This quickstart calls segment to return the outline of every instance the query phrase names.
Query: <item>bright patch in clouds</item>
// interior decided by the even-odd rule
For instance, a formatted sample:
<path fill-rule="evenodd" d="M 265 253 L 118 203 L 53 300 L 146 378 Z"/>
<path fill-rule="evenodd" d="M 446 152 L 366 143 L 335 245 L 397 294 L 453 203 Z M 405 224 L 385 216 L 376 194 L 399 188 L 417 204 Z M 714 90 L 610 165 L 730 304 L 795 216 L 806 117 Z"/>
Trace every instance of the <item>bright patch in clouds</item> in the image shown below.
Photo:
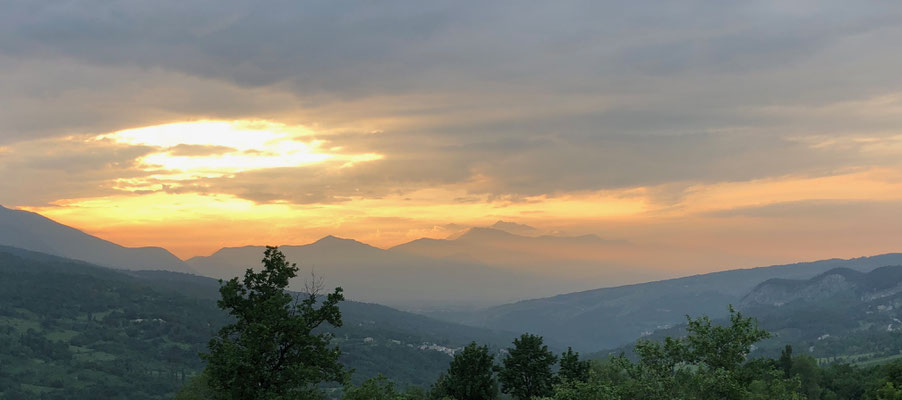
<path fill-rule="evenodd" d="M 316 139 L 313 131 L 301 126 L 291 126 L 267 121 L 244 120 L 240 121 L 206 121 L 186 122 L 124 130 L 95 137 L 95 140 L 110 140 L 122 144 L 148 146 L 160 149 L 138 159 L 145 171 L 160 171 L 147 177 L 119 180 L 119 189 L 134 191 L 156 189 L 162 184 L 178 186 L 179 182 L 203 178 L 229 177 L 236 173 L 260 169 L 296 167 L 327 162 L 336 162 L 339 168 L 350 167 L 357 163 L 381 159 L 382 155 L 373 153 L 355 154 L 339 154 L 340 147 L 326 146 L 327 141 Z"/>

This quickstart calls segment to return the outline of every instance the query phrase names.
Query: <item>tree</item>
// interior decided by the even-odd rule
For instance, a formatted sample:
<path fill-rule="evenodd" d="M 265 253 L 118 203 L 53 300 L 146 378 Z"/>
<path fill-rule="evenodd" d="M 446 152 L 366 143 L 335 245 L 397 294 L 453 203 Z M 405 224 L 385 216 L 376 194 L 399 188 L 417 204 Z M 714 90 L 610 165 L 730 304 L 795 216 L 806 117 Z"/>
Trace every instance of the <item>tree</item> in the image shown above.
<path fill-rule="evenodd" d="M 791 376 L 797 376 L 801 382 L 801 392 L 811 399 L 817 399 L 821 397 L 822 388 L 821 387 L 821 372 L 816 359 L 808 355 L 802 355 L 794 357 L 791 366 Z"/>
<path fill-rule="evenodd" d="M 557 386 L 553 396 L 542 398 L 542 400 L 619 400 L 622 398 L 617 394 L 615 389 L 607 385 L 595 382 L 568 381 Z"/>
<path fill-rule="evenodd" d="M 881 388 L 876 391 L 876 400 L 902 400 L 902 389 L 895 387 L 892 382 L 885 382 Z"/>
<path fill-rule="evenodd" d="M 573 350 L 569 346 L 567 352 L 563 353 L 560 359 L 560 369 L 558 375 L 561 380 L 565 382 L 569 381 L 576 382 L 585 382 L 589 379 L 590 363 L 589 361 L 581 361 L 579 358 L 579 353 L 571 351 Z"/>
<path fill-rule="evenodd" d="M 209 378 L 205 372 L 192 378 L 181 387 L 175 396 L 175 400 L 205 400 L 213 397 L 215 394 L 211 391 L 209 383 Z"/>
<path fill-rule="evenodd" d="M 791 377 L 792 367 L 793 366 L 792 353 L 793 353 L 792 346 L 787 344 L 781 354 L 778 364 L 784 373 L 785 378 Z"/>
<path fill-rule="evenodd" d="M 366 380 L 359 386 L 355 387 L 348 382 L 345 386 L 342 400 L 426 400 L 430 397 L 422 388 L 415 386 L 408 387 L 403 393 L 396 390 L 394 383 L 389 380 L 381 374 L 376 377 Z"/>
<path fill-rule="evenodd" d="M 689 386 L 694 398 L 705 399 L 740 398 L 747 395 L 747 383 L 741 380 L 741 369 L 753 344 L 770 336 L 768 332 L 758 328 L 755 318 L 745 318 L 730 305 L 730 324 L 725 326 L 714 325 L 707 316 L 688 320 L 688 335 L 685 339 L 686 363 L 694 365 L 695 371 L 690 375 Z"/>
<path fill-rule="evenodd" d="M 771 336 L 768 332 L 758 328 L 755 318 L 743 318 L 742 314 L 735 311 L 731 304 L 729 308 L 731 325 L 725 326 L 713 325 L 708 317 L 704 316 L 693 320 L 689 318 L 687 330 L 689 334 L 686 339 L 689 353 L 689 362 L 703 364 L 712 369 L 722 369 L 733 372 L 744 362 L 753 344 Z"/>
<path fill-rule="evenodd" d="M 211 388 L 220 399 L 304 399 L 317 398 L 321 394 L 316 385 L 326 381 L 341 381 L 346 375 L 338 360 L 340 350 L 330 347 L 331 334 L 315 333 L 315 329 L 326 323 L 336 327 L 341 326 L 341 315 L 337 304 L 343 300 L 342 289 L 338 288 L 323 299 L 317 295 L 318 288 L 308 288 L 308 293 L 293 296 L 285 291 L 290 279 L 296 276 L 298 269 L 296 264 L 290 264 L 278 248 L 268 246 L 264 254 L 262 271 L 258 272 L 248 269 L 242 281 L 236 277 L 221 285 L 218 306 L 227 311 L 236 321 L 222 328 L 209 343 L 209 352 L 200 356 L 209 363 L 206 370 Z"/>
<path fill-rule="evenodd" d="M 503 359 L 503 367 L 499 374 L 503 392 L 510 394 L 516 399 L 528 400 L 534 397 L 550 396 L 553 392 L 554 377 L 551 367 L 557 362 L 557 358 L 543 343 L 543 337 L 529 334 L 524 334 L 513 341 L 514 347 L 508 349 L 509 354 Z"/>
<path fill-rule="evenodd" d="M 455 354 L 447 373 L 437 383 L 433 393 L 438 397 L 448 396 L 458 400 L 490 400 L 498 397 L 498 386 L 494 376 L 494 355 L 490 354 L 487 346 L 479 346 L 473 341 L 459 353 Z"/>
<path fill-rule="evenodd" d="M 394 384 L 382 375 L 366 380 L 358 387 L 347 385 L 341 400 L 399 400 L 404 398 L 394 389 Z"/>

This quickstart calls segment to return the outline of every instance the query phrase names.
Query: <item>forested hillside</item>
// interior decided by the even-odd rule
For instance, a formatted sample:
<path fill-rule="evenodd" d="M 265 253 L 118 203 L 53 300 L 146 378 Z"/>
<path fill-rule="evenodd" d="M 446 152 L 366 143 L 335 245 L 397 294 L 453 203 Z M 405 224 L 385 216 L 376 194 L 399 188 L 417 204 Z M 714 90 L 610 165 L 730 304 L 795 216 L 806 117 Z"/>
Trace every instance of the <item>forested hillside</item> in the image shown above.
<path fill-rule="evenodd" d="M 206 350 L 207 342 L 227 319 L 216 305 L 219 284 L 212 279 L 161 271 L 119 271 L 32 252 L 0 247 L 0 391 L 7 399 L 50 398 L 68 399 L 89 398 L 154 399 L 171 398 L 184 381 L 204 368 L 197 354 Z M 344 327 L 335 330 L 335 342 L 343 351 L 342 362 L 356 371 L 352 377 L 358 382 L 381 373 L 402 385 L 427 385 L 434 381 L 452 359 L 447 353 L 475 340 L 497 349 L 515 336 L 447 323 L 373 304 L 341 302 Z"/>
<path fill-rule="evenodd" d="M 508 304 L 473 312 L 430 314 L 437 317 L 474 326 L 538 333 L 553 341 L 566 344 L 582 351 L 593 351 L 625 345 L 646 334 L 685 323 L 685 315 L 706 315 L 716 319 L 725 317 L 727 304 L 737 304 L 757 285 L 770 279 L 807 279 L 839 267 L 866 272 L 882 266 L 902 264 L 902 254 L 886 254 L 845 260 L 836 259 L 786 265 L 733 270 L 646 283 L 572 293 Z"/>

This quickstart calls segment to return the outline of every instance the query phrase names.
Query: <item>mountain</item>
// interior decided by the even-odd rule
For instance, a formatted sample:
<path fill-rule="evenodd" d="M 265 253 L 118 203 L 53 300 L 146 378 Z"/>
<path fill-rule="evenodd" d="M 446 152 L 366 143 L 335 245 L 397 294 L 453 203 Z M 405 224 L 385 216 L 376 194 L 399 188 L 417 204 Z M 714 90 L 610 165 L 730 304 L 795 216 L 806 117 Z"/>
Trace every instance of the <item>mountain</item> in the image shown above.
<path fill-rule="evenodd" d="M 555 294 L 574 284 L 564 279 L 549 278 L 526 272 L 502 269 L 471 261 L 428 257 L 381 249 L 353 240 L 328 236 L 311 244 L 296 246 L 279 246 L 290 261 L 297 262 L 301 269 L 301 277 L 293 281 L 293 288 L 302 289 L 311 272 L 321 279 L 326 288 L 342 286 L 351 299 L 388 305 L 410 310 L 464 309 L 503 303 L 538 296 Z M 221 278 L 228 278 L 242 274 L 247 268 L 259 266 L 264 247 L 259 246 L 223 248 L 210 256 L 191 258 L 186 262 L 203 275 Z"/>
<path fill-rule="evenodd" d="M 777 308 L 796 303 L 823 303 L 839 296 L 851 297 L 860 301 L 866 301 L 894 295 L 902 291 L 902 268 L 887 266 L 865 273 L 845 268 L 836 268 L 808 280 L 771 279 L 760 284 L 744 297 L 740 303 L 740 307 L 744 309 L 755 309 L 773 307 Z"/>
<path fill-rule="evenodd" d="M 699 316 L 704 314 L 716 319 L 725 316 L 728 304 L 739 304 L 747 294 L 759 284 L 773 278 L 792 279 L 809 279 L 837 267 L 866 272 L 882 266 L 902 264 L 902 254 L 888 254 L 847 260 L 835 259 L 813 262 L 725 271 L 674 279 L 573 293 L 503 305 L 466 313 L 434 313 L 430 315 L 474 326 L 532 332 L 583 351 L 593 351 L 613 348 L 630 342 L 643 335 L 684 323 L 686 315 Z"/>
<path fill-rule="evenodd" d="M 897 265 L 878 268 L 868 272 L 862 272 L 845 268 L 832 269 L 810 279 L 795 280 L 781 279 L 770 279 L 758 285 L 742 299 L 739 306 L 743 313 L 757 318 L 761 326 L 774 334 L 776 339 L 761 344 L 765 351 L 770 344 L 772 354 L 777 353 L 780 346 L 775 342 L 787 343 L 817 357 L 825 358 L 840 355 L 851 358 L 872 357 L 882 355 L 897 355 L 902 345 L 902 267 Z"/>
<path fill-rule="evenodd" d="M 663 272 L 636 265 L 635 255 L 643 250 L 625 241 L 603 239 L 596 235 L 568 236 L 543 235 L 537 236 L 527 236 L 513 233 L 509 231 L 527 231 L 523 226 L 500 221 L 491 227 L 474 227 L 445 239 L 422 238 L 392 247 L 391 252 L 427 257 L 457 260 L 471 260 L 510 271 L 528 272 L 539 275 L 563 277 L 575 282 L 570 291 L 602 286 L 612 286 L 663 278 Z"/>
<path fill-rule="evenodd" d="M 176 256 L 163 248 L 155 247 L 128 248 L 87 234 L 71 227 L 60 224 L 38 214 L 25 211 L 8 209 L 0 206 L 0 244 L 80 260 L 99 265 L 133 270 L 142 269 L 158 269 L 182 272 L 192 272 L 191 268 Z"/>
<path fill-rule="evenodd" d="M 510 233 L 517 234 L 525 234 L 529 235 L 538 232 L 536 228 L 528 225 L 511 222 L 507 221 L 499 220 L 489 227 L 491 228 L 506 231 Z"/>
<path fill-rule="evenodd" d="M 759 327 L 769 332 L 771 337 L 757 343 L 750 357 L 778 358 L 786 345 L 792 346 L 797 354 L 808 354 L 824 362 L 836 361 L 869 364 L 898 358 L 902 347 L 902 266 L 885 266 L 866 272 L 845 268 L 834 268 L 808 279 L 770 279 L 759 284 L 743 297 L 736 307 L 744 316 L 755 317 Z M 659 330 L 647 335 L 644 339 L 661 340 L 666 336 L 677 337 L 685 335 L 685 322 L 670 328 Z M 632 344 L 594 354 L 595 358 L 605 358 L 610 355 L 623 353 L 632 356 Z M 728 321 L 715 319 L 714 323 L 728 323 Z"/>
<path fill-rule="evenodd" d="M 198 373 L 204 366 L 197 354 L 205 350 L 208 341 L 229 317 L 216 306 L 219 284 L 215 279 L 167 271 L 132 271 L 112 269 L 26 250 L 0 246 L 0 367 L 0 398 L 131 398 L 154 399 L 170 398 L 186 378 Z M 334 341 L 342 350 L 341 362 L 355 371 L 353 378 L 356 383 L 381 373 L 402 386 L 409 384 L 429 385 L 447 368 L 451 358 L 450 353 L 474 340 L 489 345 L 495 353 L 509 344 L 516 334 L 470 327 L 404 312 L 380 305 L 346 301 L 339 304 L 344 324 L 341 328 L 329 328 L 335 335 Z"/>
<path fill-rule="evenodd" d="M 530 255 L 554 253 L 560 258 L 580 258 L 580 254 L 573 254 L 563 257 L 572 247 L 593 246 L 597 249 L 602 246 L 612 247 L 625 245 L 625 242 L 606 240 L 594 235 L 572 236 L 553 236 L 549 235 L 535 236 L 527 236 L 515 234 L 502 229 L 479 227 L 474 227 L 455 235 L 448 239 L 442 239 L 422 238 L 392 247 L 391 250 L 396 252 L 434 257 L 447 257 L 463 254 L 467 254 L 491 263 L 515 263 L 530 259 Z"/>

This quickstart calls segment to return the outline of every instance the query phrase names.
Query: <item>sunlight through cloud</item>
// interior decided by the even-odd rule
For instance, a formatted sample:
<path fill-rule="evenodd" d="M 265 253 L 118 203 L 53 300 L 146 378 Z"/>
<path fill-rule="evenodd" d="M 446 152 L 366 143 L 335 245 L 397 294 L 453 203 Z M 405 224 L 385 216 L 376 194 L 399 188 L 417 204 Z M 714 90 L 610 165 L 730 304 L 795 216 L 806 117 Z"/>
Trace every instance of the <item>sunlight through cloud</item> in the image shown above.
<path fill-rule="evenodd" d="M 338 168 L 353 167 L 356 163 L 382 159 L 382 155 L 373 153 L 357 154 L 340 154 L 341 146 L 330 146 L 327 141 L 314 138 L 315 133 L 305 127 L 258 120 L 241 120 L 237 121 L 200 121 L 176 123 L 125 130 L 94 137 L 99 141 L 109 140 L 122 144 L 148 146 L 159 149 L 138 159 L 143 170 L 155 172 L 147 177 L 120 179 L 117 188 L 130 191 L 149 190 L 165 185 L 170 186 L 194 179 L 228 177 L 237 173 L 261 169 L 298 167 L 330 161 L 337 162 Z"/>

